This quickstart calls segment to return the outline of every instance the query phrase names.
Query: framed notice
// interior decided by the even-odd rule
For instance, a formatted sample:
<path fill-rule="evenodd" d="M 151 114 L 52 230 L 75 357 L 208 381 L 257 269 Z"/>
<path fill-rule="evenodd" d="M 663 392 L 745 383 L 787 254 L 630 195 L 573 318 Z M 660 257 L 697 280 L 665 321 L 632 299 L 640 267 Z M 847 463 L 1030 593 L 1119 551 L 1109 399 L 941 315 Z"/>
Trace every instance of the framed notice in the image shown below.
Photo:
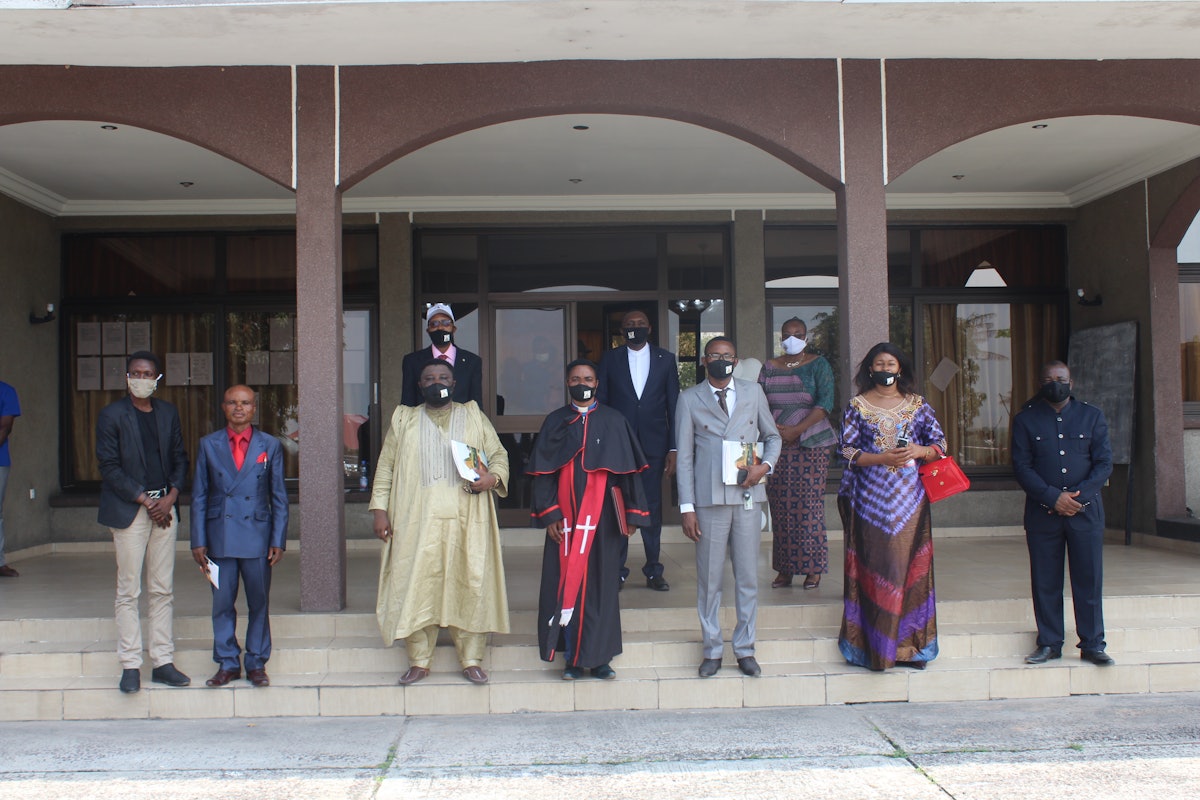
<path fill-rule="evenodd" d="M 76 353 L 80 356 L 101 356 L 101 327 L 99 322 L 81 322 L 77 324 L 76 343 Z"/>
<path fill-rule="evenodd" d="M 294 383 L 294 366 L 293 353 L 286 351 L 272 351 L 270 355 L 269 384 L 289 385 Z"/>
<path fill-rule="evenodd" d="M 126 354 L 126 331 L 124 322 L 103 322 L 101 326 L 102 351 L 105 356 Z"/>
<path fill-rule="evenodd" d="M 76 358 L 76 391 L 96 391 L 102 389 L 101 362 L 100 357 L 89 356 Z"/>
<path fill-rule="evenodd" d="M 188 386 L 190 369 L 188 353 L 166 353 L 166 360 L 165 383 L 169 386 Z"/>
<path fill-rule="evenodd" d="M 124 356 L 104 356 L 102 360 L 102 384 L 104 390 L 121 390 L 126 388 L 126 372 Z"/>
<path fill-rule="evenodd" d="M 270 350 L 275 351 L 289 351 L 294 349 L 294 318 L 287 316 L 272 316 L 269 323 L 270 335 Z"/>
<path fill-rule="evenodd" d="M 213 382 L 213 360 L 211 352 L 189 353 L 189 384 L 195 386 L 211 386 Z"/>
<path fill-rule="evenodd" d="M 151 334 L 150 323 L 147 321 L 140 321 L 136 322 L 129 322 L 126 326 L 126 344 L 129 353 L 144 351 L 151 351 Z"/>
<path fill-rule="evenodd" d="M 251 351 L 246 353 L 245 374 L 245 382 L 251 386 L 260 386 L 270 383 L 270 353 L 266 351 Z"/>

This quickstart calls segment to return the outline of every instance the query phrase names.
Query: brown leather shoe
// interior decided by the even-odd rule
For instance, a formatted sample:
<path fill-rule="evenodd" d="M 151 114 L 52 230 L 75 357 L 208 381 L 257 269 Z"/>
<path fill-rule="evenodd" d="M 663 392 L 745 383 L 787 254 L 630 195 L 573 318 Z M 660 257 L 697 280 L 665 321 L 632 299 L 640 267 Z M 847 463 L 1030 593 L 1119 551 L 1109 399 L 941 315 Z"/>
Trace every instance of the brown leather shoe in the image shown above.
<path fill-rule="evenodd" d="M 221 687 L 226 685 L 233 680 L 239 679 L 241 675 L 240 669 L 236 670 L 228 670 L 221 668 L 211 678 L 206 681 L 206 686 L 211 687 Z"/>
<path fill-rule="evenodd" d="M 792 583 L 793 575 L 782 572 L 779 572 L 771 584 L 772 588 L 782 588 L 790 586 Z"/>
<path fill-rule="evenodd" d="M 399 680 L 399 685 L 406 686 L 413 684 L 423 679 L 429 675 L 429 669 L 412 665 Z"/>
<path fill-rule="evenodd" d="M 14 578 L 19 577 L 19 572 L 7 564 L 3 566 L 0 566 L 0 577 L 9 577 Z"/>
<path fill-rule="evenodd" d="M 465 678 L 473 684 L 482 685 L 488 683 L 489 677 L 485 671 L 479 666 L 475 665 L 463 669 L 463 674 Z"/>
<path fill-rule="evenodd" d="M 256 687 L 264 687 L 269 686 L 270 682 L 265 669 L 261 668 L 247 671 L 247 678 L 252 685 Z"/>

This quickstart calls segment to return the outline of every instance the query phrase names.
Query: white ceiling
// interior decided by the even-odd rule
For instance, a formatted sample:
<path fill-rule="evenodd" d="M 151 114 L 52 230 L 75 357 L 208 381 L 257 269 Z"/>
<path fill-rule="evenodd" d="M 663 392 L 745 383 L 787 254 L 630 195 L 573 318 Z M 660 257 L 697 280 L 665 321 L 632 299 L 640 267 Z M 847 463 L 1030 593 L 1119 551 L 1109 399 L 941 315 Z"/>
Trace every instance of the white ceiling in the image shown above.
<path fill-rule="evenodd" d="M 68 7 L 68 0 L 0 0 L 0 63 L 117 65 L 446 63 L 562 59 L 953 57 L 994 58 L 1196 58 L 1200 48 L 1200 0 L 1112 2 L 1033 0 L 1026 2 L 832 2 L 824 0 L 550 0 L 244 2 L 88 0 L 88 6 Z M 455 209 L 829 208 L 833 196 L 808 178 L 750 145 L 703 128 L 651 118 L 589 115 L 524 120 L 470 132 L 427 147 L 388 166 L 347 192 L 347 211 L 407 211 Z M 109 132 L 93 121 L 36 122 L 0 127 L 0 191 L 54 215 L 291 212 L 292 193 L 225 159 L 179 140 L 125 126 Z M 888 202 L 890 207 L 1071 207 L 1200 155 L 1200 128 L 1162 121 L 1109 117 L 1052 119 L 1044 130 L 1021 125 L 988 133 L 940 152 L 901 176 L 889 175 Z"/>

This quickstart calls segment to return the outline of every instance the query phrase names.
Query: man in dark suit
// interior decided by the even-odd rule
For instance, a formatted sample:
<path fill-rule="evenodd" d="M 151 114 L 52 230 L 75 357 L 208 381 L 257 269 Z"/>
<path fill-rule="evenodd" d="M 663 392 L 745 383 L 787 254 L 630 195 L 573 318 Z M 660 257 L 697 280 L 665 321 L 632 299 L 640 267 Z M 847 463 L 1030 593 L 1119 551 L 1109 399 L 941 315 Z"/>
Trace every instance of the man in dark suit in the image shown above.
<path fill-rule="evenodd" d="M 174 507 L 188 468 L 178 412 L 172 403 L 152 398 L 162 374 L 155 354 L 140 350 L 127 358 L 127 396 L 101 409 L 96 428 L 96 454 L 102 479 L 98 516 L 99 523 L 108 527 L 113 537 L 117 564 L 116 622 L 118 656 L 123 669 L 119 689 L 128 694 L 139 690 L 142 658 L 142 632 L 139 611 L 143 566 L 149 595 L 148 649 L 153 666 L 152 681 L 174 686 L 187 686 L 191 680 L 173 665 L 173 576 L 178 518 Z"/>
<path fill-rule="evenodd" d="M 1105 520 L 1100 489 L 1112 472 L 1112 452 L 1103 411 L 1071 397 L 1071 374 L 1065 363 L 1054 361 L 1041 367 L 1039 396 L 1028 402 L 1013 420 L 1011 453 L 1015 476 L 1026 495 L 1024 522 L 1030 559 L 1034 612 L 1038 630 L 1037 647 L 1025 660 L 1032 665 L 1060 658 L 1065 637 L 1063 604 L 1064 560 L 1069 563 L 1075 618 L 1081 658 L 1099 666 L 1111 666 L 1115 661 L 1106 653 L 1102 609 L 1102 554 Z"/>
<path fill-rule="evenodd" d="M 422 404 L 422 395 L 418 384 L 421 368 L 432 358 L 448 362 L 452 367 L 455 383 L 452 401 L 460 403 L 474 401 L 482 407 L 482 363 L 478 355 L 454 345 L 453 335 L 457 329 L 453 312 L 448 305 L 439 303 L 431 306 L 426 313 L 427 331 L 432 343 L 431 347 L 416 351 L 405 356 L 402 363 L 402 405 L 413 407 Z"/>
<path fill-rule="evenodd" d="M 683 533 L 696 544 L 698 614 L 702 628 L 703 658 L 698 670 L 700 677 L 712 677 L 720 668 L 724 648 L 719 617 L 726 552 L 731 560 L 735 587 L 736 624 L 731 639 L 733 654 L 743 674 L 754 677 L 762 673 L 755 657 L 758 559 L 762 525 L 761 506 L 767 500 L 763 480 L 779 457 L 782 442 L 764 393 L 758 383 L 731 378 L 737 362 L 735 344 L 728 337 L 717 336 L 705 346 L 706 381 L 681 393 L 678 405 L 676 423 L 679 446 L 677 478 Z M 725 441 L 748 447 L 762 441 L 762 463 L 745 465 L 744 479 L 735 485 L 725 483 L 723 471 Z"/>
<path fill-rule="evenodd" d="M 284 553 L 289 511 L 285 486 L 282 448 L 277 439 L 251 427 L 255 412 L 255 394 L 248 386 L 238 385 L 226 390 L 222 406 L 228 426 L 201 439 L 192 492 L 191 517 L 191 546 L 194 559 L 207 574 L 209 558 L 218 566 L 217 584 L 213 589 L 212 617 L 214 633 L 213 659 L 220 667 L 206 685 L 217 688 L 241 677 L 243 658 L 236 636 L 236 605 L 239 577 L 245 588 L 248 612 L 244 662 L 247 678 L 255 687 L 270 685 L 265 666 L 271 653 L 268 601 L 272 570 Z"/>
<path fill-rule="evenodd" d="M 642 570 L 649 587 L 658 591 L 669 591 L 660 557 L 662 517 L 662 480 L 674 474 L 676 457 L 675 416 L 679 387 L 676 360 L 673 354 L 648 342 L 652 330 L 647 315 L 639 310 L 631 310 L 623 316 L 621 328 L 625 344 L 604 354 L 599 369 L 598 398 L 600 402 L 622 413 L 635 433 L 649 462 L 649 469 L 643 473 L 643 485 L 651 516 L 648 524 L 640 528 L 646 555 L 646 563 Z M 621 580 L 623 584 L 630 572 L 625 564 L 628 553 L 628 539 L 623 539 L 621 556 Z"/>

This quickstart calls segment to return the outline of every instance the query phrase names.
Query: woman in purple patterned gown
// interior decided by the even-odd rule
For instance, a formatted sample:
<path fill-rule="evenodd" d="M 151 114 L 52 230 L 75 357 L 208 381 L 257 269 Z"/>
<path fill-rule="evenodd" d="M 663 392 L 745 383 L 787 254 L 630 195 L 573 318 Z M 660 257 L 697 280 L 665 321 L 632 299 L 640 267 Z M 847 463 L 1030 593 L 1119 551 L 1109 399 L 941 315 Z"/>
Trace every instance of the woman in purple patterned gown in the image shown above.
<path fill-rule="evenodd" d="M 804 321 L 793 317 L 782 324 L 781 333 L 784 355 L 771 359 L 763 366 L 758 379 L 763 388 L 783 441 L 783 448 L 767 485 L 773 535 L 772 566 L 778 573 L 772 584 L 773 589 L 789 586 L 794 575 L 805 574 L 804 589 L 814 589 L 819 586 L 821 575 L 828 571 L 828 550 L 824 516 L 824 498 L 830 448 L 836 443 L 836 435 L 827 417 L 833 410 L 834 376 L 828 361 L 817 354 L 804 352 L 807 329 Z"/>
<path fill-rule="evenodd" d="M 930 508 L 915 462 L 936 460 L 945 454 L 946 440 L 933 411 L 924 398 L 916 393 L 911 359 L 889 342 L 874 346 L 859 365 L 855 380 L 858 393 L 849 403 L 843 420 L 842 453 L 847 462 L 839 492 L 838 505 L 845 531 L 844 612 L 838 646 L 848 662 L 877 671 L 898 665 L 921 669 L 938 654 Z"/>

